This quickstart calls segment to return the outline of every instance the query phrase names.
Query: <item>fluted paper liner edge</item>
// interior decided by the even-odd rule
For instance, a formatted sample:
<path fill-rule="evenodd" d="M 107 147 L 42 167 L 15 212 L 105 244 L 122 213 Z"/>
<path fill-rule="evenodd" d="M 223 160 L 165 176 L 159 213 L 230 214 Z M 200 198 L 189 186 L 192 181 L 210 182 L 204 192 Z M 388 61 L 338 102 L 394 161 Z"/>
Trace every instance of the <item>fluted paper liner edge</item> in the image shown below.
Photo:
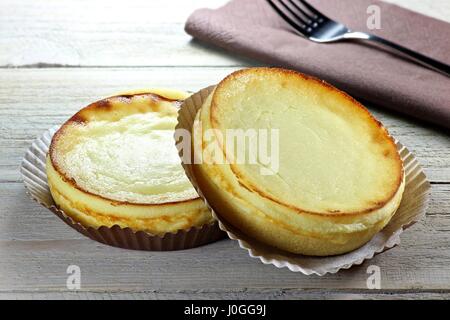
<path fill-rule="evenodd" d="M 400 206 L 386 227 L 378 233 L 366 244 L 360 248 L 345 254 L 327 257 L 317 257 L 292 254 L 263 244 L 248 236 L 228 223 L 216 213 L 207 200 L 208 190 L 200 190 L 190 164 L 182 163 L 188 177 L 219 223 L 219 228 L 226 232 L 229 238 L 236 241 L 241 248 L 247 250 L 250 257 L 259 259 L 263 264 L 271 264 L 279 268 L 285 267 L 294 272 L 300 272 L 307 275 L 315 274 L 320 276 L 330 273 L 335 273 L 342 269 L 347 269 L 354 265 L 358 265 L 380 253 L 400 244 L 400 235 L 404 230 L 420 220 L 425 218 L 425 214 L 428 206 L 430 185 L 420 165 L 413 155 L 400 142 L 396 141 L 397 147 L 403 162 L 405 173 L 405 189 Z M 201 90 L 185 100 L 179 111 L 177 129 L 183 129 L 189 131 L 192 135 L 192 127 L 196 114 L 215 86 L 211 86 Z M 179 154 L 182 160 L 182 151 L 180 143 Z"/>
<path fill-rule="evenodd" d="M 174 233 L 168 233 L 161 235 L 155 235 L 142 231 L 136 231 L 129 228 L 123 228 L 117 225 L 110 227 L 103 226 L 99 228 L 87 227 L 76 221 L 55 205 L 49 189 L 45 167 L 46 155 L 54 133 L 58 130 L 58 125 L 48 130 L 34 141 L 26 152 L 21 164 L 21 171 L 24 184 L 27 191 L 34 200 L 54 213 L 68 225 L 84 235 L 94 240 L 108 245 L 127 249 L 153 251 L 161 251 L 182 250 L 196 247 L 216 241 L 225 237 L 225 234 L 219 229 L 217 221 L 215 222 L 198 227 L 193 227 L 186 230 L 180 230 Z"/>

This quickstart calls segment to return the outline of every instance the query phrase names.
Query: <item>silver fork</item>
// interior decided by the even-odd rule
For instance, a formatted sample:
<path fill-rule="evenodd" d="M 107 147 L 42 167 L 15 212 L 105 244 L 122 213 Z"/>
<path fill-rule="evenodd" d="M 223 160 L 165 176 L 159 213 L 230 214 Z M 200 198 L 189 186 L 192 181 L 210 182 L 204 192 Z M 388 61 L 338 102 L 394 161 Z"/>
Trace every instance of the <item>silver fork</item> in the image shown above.
<path fill-rule="evenodd" d="M 366 40 L 374 42 L 394 50 L 398 54 L 405 56 L 418 63 L 424 66 L 444 74 L 450 77 L 450 66 L 412 50 L 372 34 L 361 32 L 351 30 L 344 25 L 329 18 L 320 12 L 307 2 L 303 0 L 267 0 L 276 12 L 297 31 L 310 40 L 321 43 L 334 42 L 345 40 Z"/>

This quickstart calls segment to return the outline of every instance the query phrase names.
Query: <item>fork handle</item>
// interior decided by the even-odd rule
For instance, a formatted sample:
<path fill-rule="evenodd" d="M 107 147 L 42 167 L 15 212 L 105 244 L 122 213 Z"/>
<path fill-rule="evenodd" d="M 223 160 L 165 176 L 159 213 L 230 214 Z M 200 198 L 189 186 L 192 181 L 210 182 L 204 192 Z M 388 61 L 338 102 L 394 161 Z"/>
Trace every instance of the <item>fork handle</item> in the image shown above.
<path fill-rule="evenodd" d="M 444 74 L 450 77 L 450 65 L 441 62 L 407 48 L 392 42 L 380 37 L 370 34 L 362 32 L 349 32 L 344 35 L 344 39 L 356 39 L 372 41 L 395 50 L 397 52 L 408 57 L 414 61 L 424 66 Z"/>

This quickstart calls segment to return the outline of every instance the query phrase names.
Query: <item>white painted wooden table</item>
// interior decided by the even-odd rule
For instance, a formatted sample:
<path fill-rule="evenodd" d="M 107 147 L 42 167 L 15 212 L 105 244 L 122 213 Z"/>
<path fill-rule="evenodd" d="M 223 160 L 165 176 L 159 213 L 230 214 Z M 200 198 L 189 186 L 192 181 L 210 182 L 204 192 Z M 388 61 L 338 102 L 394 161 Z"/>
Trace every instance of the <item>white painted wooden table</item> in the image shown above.
<path fill-rule="evenodd" d="M 31 141 L 49 127 L 61 123 L 77 110 L 92 101 L 125 89 L 160 86 L 184 89 L 193 91 L 216 82 L 235 69 L 259 63 L 230 55 L 192 40 L 183 31 L 185 18 L 197 7 L 218 7 L 224 0 L 171 1 L 167 0 L 129 0 L 123 3 L 106 0 L 85 1 L 71 0 L 1 0 L 0 6 L 0 298 L 317 298 L 430 298 L 450 298 L 450 133 L 386 111 L 370 108 L 399 140 L 414 152 L 422 164 L 432 184 L 431 202 L 426 219 L 404 233 L 401 245 L 357 267 L 324 277 L 306 276 L 263 264 L 251 258 L 232 241 L 224 240 L 204 247 L 178 252 L 137 252 L 110 247 L 91 241 L 68 227 L 50 212 L 34 203 L 25 193 L 18 170 L 20 160 Z M 450 20 L 450 3 L 446 0 L 389 0 L 414 10 L 445 20 Z M 381 290 L 370 290 L 366 288 L 367 268 L 371 263 L 381 268 Z M 69 291 L 66 287 L 68 265 L 78 265 L 81 269 L 81 290 Z"/>

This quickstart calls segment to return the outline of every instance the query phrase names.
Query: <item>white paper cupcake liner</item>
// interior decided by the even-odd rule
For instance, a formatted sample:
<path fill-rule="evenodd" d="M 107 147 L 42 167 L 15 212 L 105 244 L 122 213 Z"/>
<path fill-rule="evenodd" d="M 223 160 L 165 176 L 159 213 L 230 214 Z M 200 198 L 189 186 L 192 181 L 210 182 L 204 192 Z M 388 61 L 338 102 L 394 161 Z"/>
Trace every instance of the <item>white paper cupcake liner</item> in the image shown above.
<path fill-rule="evenodd" d="M 228 223 L 215 212 L 207 202 L 207 190 L 200 190 L 190 164 L 182 163 L 189 179 L 212 212 L 214 217 L 219 221 L 219 226 L 231 239 L 236 240 L 241 248 L 247 250 L 251 258 L 258 258 L 263 264 L 271 264 L 279 268 L 285 267 L 292 271 L 310 275 L 314 274 L 320 276 L 330 273 L 335 273 L 342 269 L 347 269 L 354 265 L 358 265 L 378 254 L 400 244 L 400 234 L 407 228 L 419 220 L 424 218 L 428 204 L 430 185 L 421 167 L 412 153 L 398 141 L 397 146 L 404 165 L 406 185 L 400 206 L 386 227 L 374 236 L 370 241 L 360 248 L 345 254 L 326 257 L 314 257 L 288 253 L 279 249 L 265 245 L 249 237 Z M 192 133 L 192 126 L 197 112 L 205 100 L 213 90 L 215 86 L 211 86 L 196 93 L 184 101 L 179 112 L 177 129 L 183 129 Z M 182 153 L 181 147 L 179 151 L 181 159 Z"/>
<path fill-rule="evenodd" d="M 180 230 L 175 233 L 167 233 L 161 236 L 142 231 L 135 231 L 130 228 L 123 228 L 117 225 L 110 227 L 103 226 L 99 228 L 87 227 L 74 220 L 55 205 L 48 186 L 45 165 L 47 152 L 52 138 L 58 127 L 53 127 L 47 131 L 33 142 L 27 151 L 22 161 L 21 170 L 23 181 L 28 192 L 34 200 L 54 213 L 67 224 L 79 232 L 96 241 L 112 246 L 136 250 L 159 251 L 179 250 L 191 248 L 207 244 L 216 241 L 225 237 L 225 234 L 219 228 L 217 222 L 204 225 L 201 227 L 193 227 L 187 230 Z"/>

